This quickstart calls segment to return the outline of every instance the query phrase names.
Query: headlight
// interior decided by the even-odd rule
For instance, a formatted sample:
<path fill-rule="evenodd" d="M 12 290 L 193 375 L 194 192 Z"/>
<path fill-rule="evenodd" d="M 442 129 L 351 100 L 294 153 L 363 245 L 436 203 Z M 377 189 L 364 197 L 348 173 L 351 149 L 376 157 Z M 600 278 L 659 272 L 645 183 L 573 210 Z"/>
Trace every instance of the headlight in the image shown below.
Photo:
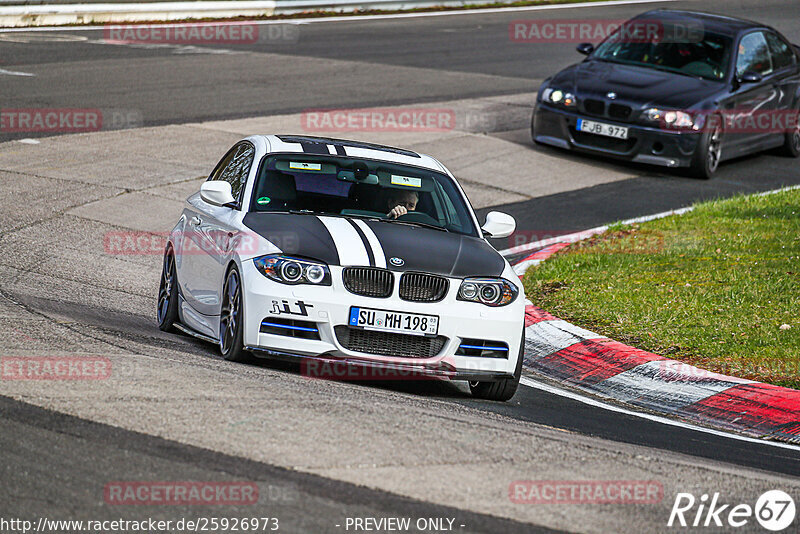
<path fill-rule="evenodd" d="M 549 103 L 569 107 L 574 107 L 576 104 L 575 96 L 571 93 L 562 91 L 563 90 L 547 88 L 543 93 L 543 100 Z"/>
<path fill-rule="evenodd" d="M 652 108 L 645 111 L 645 115 L 650 121 L 659 122 L 668 127 L 675 128 L 692 128 L 694 125 L 694 121 L 692 115 L 683 111 L 663 110 L 656 108 Z"/>
<path fill-rule="evenodd" d="M 477 302 L 494 307 L 507 305 L 514 301 L 519 292 L 516 286 L 504 278 L 467 278 L 462 283 L 460 287 L 457 299 L 465 301 Z"/>
<path fill-rule="evenodd" d="M 306 284 L 331 286 L 330 270 L 326 264 L 282 255 L 266 255 L 253 260 L 256 267 L 263 275 L 277 282 L 288 284 Z"/>

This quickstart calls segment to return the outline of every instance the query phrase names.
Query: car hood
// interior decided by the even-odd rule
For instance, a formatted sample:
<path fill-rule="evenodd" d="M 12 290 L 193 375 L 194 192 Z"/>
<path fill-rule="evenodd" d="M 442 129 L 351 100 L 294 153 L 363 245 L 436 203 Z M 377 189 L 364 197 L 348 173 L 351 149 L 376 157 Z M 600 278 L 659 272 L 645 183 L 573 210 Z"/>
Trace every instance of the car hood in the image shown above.
<path fill-rule="evenodd" d="M 498 252 L 484 240 L 476 237 L 403 224 L 338 217 L 263 212 L 246 214 L 242 222 L 251 230 L 276 245 L 283 253 L 322 261 L 330 265 L 343 265 L 383 266 L 396 271 L 416 271 L 433 273 L 453 277 L 482 276 L 500 276 L 505 269 L 505 262 Z"/>
<path fill-rule="evenodd" d="M 589 60 L 565 69 L 552 78 L 548 86 L 572 92 L 580 99 L 595 98 L 606 100 L 609 92 L 616 92 L 616 100 L 631 105 L 635 108 L 666 107 L 677 109 L 690 109 L 720 91 L 724 84 L 719 82 L 641 67 Z"/>

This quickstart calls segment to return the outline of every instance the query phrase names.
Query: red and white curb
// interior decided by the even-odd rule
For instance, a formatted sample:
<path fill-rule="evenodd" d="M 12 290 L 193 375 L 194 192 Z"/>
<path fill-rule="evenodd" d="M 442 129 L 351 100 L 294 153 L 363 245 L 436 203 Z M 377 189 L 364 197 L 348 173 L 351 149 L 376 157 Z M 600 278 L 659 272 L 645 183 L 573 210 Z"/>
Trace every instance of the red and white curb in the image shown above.
<path fill-rule="evenodd" d="M 629 346 L 566 322 L 529 303 L 526 307 L 524 365 L 527 370 L 600 397 L 701 425 L 757 438 L 800 444 L 800 390 L 792 389 L 714 373 Z M 603 232 L 607 227 L 597 228 L 501 252 L 507 256 L 540 248 L 514 263 L 515 272 L 521 277 L 530 266 L 535 265 L 572 243 Z M 691 210 L 687 208 L 631 220 L 626 223 L 641 222 Z M 522 384 L 539 387 L 528 378 Z"/>
<path fill-rule="evenodd" d="M 800 444 L 800 391 L 710 372 L 684 363 L 628 346 L 571 324 L 531 305 L 526 308 L 526 332 L 524 365 L 528 370 L 604 398 L 704 425 L 741 433 L 750 436 Z"/>

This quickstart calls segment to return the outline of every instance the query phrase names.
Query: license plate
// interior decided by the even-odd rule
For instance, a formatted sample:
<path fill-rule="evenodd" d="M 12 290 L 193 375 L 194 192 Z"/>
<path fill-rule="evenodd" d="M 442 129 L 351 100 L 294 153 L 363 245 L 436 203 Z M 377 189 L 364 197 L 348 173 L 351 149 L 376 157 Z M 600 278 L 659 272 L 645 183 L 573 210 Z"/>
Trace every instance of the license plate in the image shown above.
<path fill-rule="evenodd" d="M 592 121 L 581 119 L 577 119 L 577 129 L 580 131 L 600 135 L 621 139 L 628 139 L 628 128 Z"/>
<path fill-rule="evenodd" d="M 438 317 L 435 316 L 356 307 L 350 307 L 349 326 L 354 327 L 360 327 L 365 329 L 419 335 L 436 335 L 438 331 Z"/>

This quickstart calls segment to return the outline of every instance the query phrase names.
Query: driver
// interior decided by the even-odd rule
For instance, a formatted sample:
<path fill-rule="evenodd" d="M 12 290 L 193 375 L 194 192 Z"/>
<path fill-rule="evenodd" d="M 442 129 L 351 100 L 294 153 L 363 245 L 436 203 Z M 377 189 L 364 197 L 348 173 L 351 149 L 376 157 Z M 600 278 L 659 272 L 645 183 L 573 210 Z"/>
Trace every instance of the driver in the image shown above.
<path fill-rule="evenodd" d="M 390 211 L 387 213 L 387 217 L 391 219 L 395 219 L 410 212 L 415 210 L 418 202 L 418 194 L 416 191 L 406 190 L 397 190 L 390 193 L 387 204 Z"/>

